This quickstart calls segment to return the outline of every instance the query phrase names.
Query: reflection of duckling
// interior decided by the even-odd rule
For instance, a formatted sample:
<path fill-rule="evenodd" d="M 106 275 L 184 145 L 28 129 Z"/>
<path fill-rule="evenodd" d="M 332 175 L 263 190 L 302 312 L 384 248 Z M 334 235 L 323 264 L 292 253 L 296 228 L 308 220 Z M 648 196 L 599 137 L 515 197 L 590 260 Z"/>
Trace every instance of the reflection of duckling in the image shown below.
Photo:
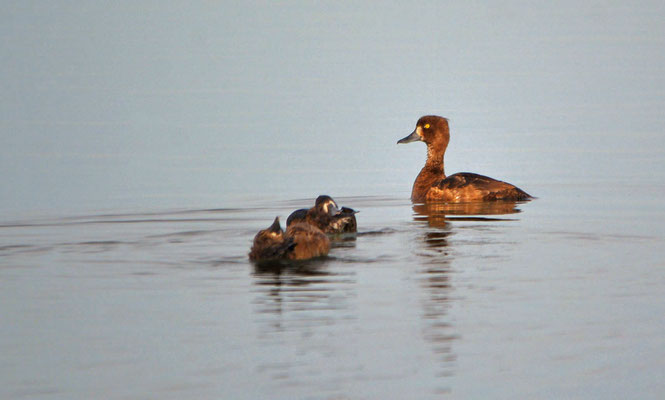
<path fill-rule="evenodd" d="M 303 223 L 295 223 L 288 227 L 285 233 L 281 228 L 278 216 L 269 228 L 259 231 L 255 237 L 253 243 L 249 256 L 250 260 L 254 261 L 283 259 L 300 260 L 327 255 L 330 248 L 330 242 L 326 235 L 318 229 L 307 224 Z"/>
<path fill-rule="evenodd" d="M 415 141 L 424 141 L 427 145 L 427 159 L 425 165 L 414 182 L 411 198 L 413 202 L 425 202 L 434 201 L 457 202 L 501 200 L 519 201 L 532 199 L 530 195 L 511 184 L 481 175 L 463 172 L 446 177 L 444 170 L 444 156 L 449 140 L 449 127 L 447 119 L 437 116 L 423 116 L 418 120 L 416 128 L 410 135 L 398 141 L 397 143 L 407 143 Z"/>
<path fill-rule="evenodd" d="M 357 224 L 355 215 L 358 211 L 345 207 L 339 208 L 336 202 L 330 196 L 322 195 L 316 199 L 314 207 L 307 209 L 300 209 L 293 212 L 287 219 L 287 227 L 296 222 L 303 222 L 314 226 L 326 233 L 332 234 L 345 233 L 353 233 L 357 232 Z"/>

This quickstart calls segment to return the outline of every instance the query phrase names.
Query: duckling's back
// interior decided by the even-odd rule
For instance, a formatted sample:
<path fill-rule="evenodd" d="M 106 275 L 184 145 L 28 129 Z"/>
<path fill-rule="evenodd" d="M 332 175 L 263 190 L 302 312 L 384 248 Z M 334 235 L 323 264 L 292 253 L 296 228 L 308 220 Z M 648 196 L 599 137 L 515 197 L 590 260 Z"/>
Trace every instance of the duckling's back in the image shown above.
<path fill-rule="evenodd" d="M 305 222 L 295 222 L 287 227 L 286 234 L 288 238 L 292 239 L 295 246 L 289 254 L 289 258 L 298 260 L 324 256 L 327 255 L 330 249 L 330 241 L 326 235 L 319 229 Z"/>

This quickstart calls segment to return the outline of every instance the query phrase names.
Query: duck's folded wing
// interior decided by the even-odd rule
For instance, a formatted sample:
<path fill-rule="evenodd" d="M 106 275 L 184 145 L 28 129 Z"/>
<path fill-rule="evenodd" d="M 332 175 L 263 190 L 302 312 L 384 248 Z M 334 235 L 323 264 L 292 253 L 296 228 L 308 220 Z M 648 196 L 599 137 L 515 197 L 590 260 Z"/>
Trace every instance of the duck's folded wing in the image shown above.
<path fill-rule="evenodd" d="M 453 174 L 442 180 L 435 186 L 441 190 L 447 190 L 454 191 L 467 190 L 477 192 L 483 200 L 510 200 L 514 201 L 527 200 L 532 197 L 525 192 L 511 184 L 478 174 L 465 172 Z"/>

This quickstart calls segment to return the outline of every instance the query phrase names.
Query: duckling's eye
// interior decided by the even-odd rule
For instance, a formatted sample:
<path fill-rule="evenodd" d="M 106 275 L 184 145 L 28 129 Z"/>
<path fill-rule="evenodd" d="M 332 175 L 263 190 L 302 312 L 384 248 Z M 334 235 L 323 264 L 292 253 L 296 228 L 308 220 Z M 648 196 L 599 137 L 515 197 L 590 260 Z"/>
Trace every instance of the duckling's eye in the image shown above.
<path fill-rule="evenodd" d="M 429 129 L 430 128 L 430 124 L 427 123 L 426 125 L 425 123 L 424 127 L 423 125 L 424 129 Z"/>

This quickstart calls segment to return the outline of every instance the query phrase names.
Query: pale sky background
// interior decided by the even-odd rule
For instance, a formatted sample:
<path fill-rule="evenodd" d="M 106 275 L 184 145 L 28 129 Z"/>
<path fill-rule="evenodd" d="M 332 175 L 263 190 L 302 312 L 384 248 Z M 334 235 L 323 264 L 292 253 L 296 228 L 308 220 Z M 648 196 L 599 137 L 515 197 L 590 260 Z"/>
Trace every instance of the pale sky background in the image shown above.
<path fill-rule="evenodd" d="M 3 94 L 0 98 L 0 207 L 4 218 L 31 212 L 76 212 L 119 208 L 222 207 L 258 198 L 292 199 L 326 193 L 349 196 L 394 194 L 407 196 L 424 154 L 419 143 L 405 148 L 394 143 L 410 132 L 418 117 L 431 112 L 452 118 L 453 136 L 446 164 L 449 172 L 467 170 L 510 179 L 535 188 L 544 181 L 591 179 L 663 179 L 665 80 L 665 4 L 661 1 L 631 2 L 579 1 L 424 2 L 197 2 L 130 1 L 124 2 L 20 2 L 5 3 L 0 11 L 0 74 Z M 643 164 L 621 165 L 623 152 L 644 152 Z"/>

